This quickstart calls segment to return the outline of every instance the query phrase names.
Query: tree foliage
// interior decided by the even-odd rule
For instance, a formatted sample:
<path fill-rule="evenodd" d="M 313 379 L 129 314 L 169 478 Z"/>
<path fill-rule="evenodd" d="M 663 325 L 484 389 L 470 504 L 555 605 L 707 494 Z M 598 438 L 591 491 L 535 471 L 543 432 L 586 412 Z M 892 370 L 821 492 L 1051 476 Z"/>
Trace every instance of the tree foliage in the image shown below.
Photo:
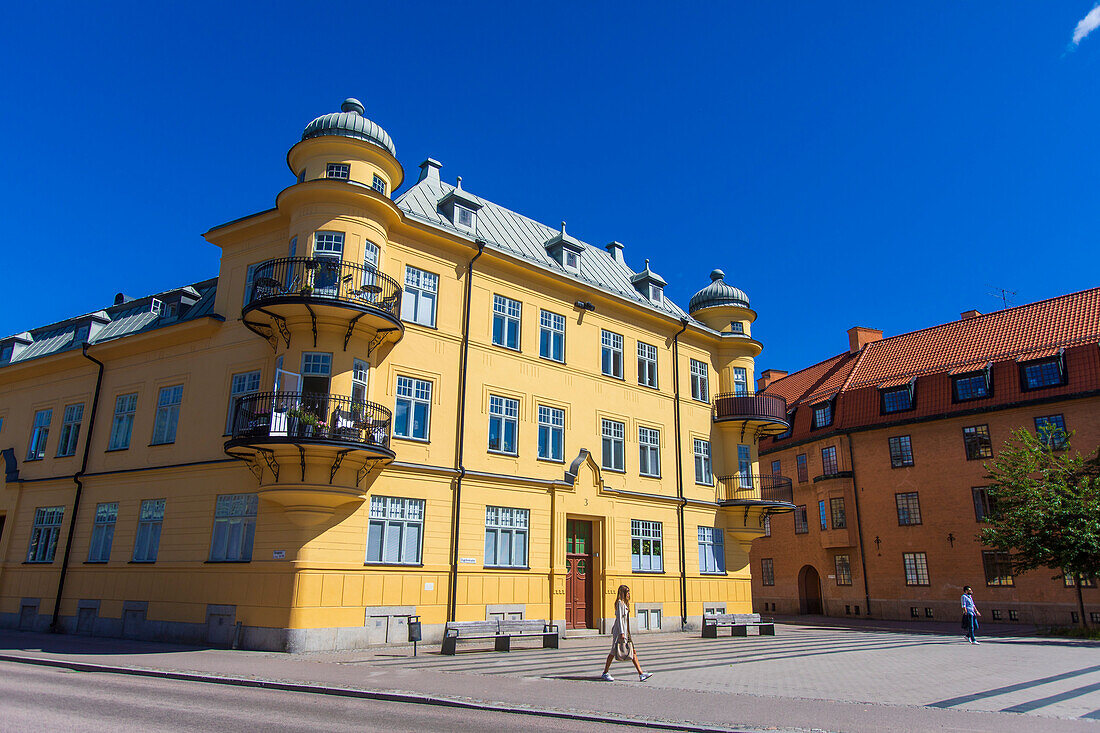
<path fill-rule="evenodd" d="M 981 533 L 981 540 L 987 546 L 1010 554 L 1014 574 L 1041 568 L 1058 569 L 1076 580 L 1080 623 L 1087 626 L 1080 589 L 1082 579 L 1100 577 L 1100 448 L 1087 455 L 1057 447 L 1069 444 L 1069 436 L 1056 430 L 1044 430 L 1037 436 L 1022 428 L 1012 432 L 1012 437 L 988 466 L 990 483 L 989 492 L 993 511 Z"/>

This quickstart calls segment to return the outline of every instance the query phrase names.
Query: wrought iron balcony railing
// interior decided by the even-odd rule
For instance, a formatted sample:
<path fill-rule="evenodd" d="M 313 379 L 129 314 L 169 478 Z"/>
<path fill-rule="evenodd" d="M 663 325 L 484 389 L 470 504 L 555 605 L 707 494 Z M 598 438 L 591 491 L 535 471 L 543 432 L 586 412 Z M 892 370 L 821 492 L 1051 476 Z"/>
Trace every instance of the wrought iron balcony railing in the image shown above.
<path fill-rule="evenodd" d="M 293 257 L 270 260 L 262 263 L 255 268 L 252 285 L 246 297 L 245 307 L 258 306 L 283 300 L 328 303 L 336 302 L 383 311 L 395 320 L 400 319 L 400 302 L 402 291 L 400 284 L 374 267 L 326 257 L 309 258 Z"/>
<path fill-rule="evenodd" d="M 776 475 L 737 474 L 717 477 L 717 503 L 750 502 L 771 502 L 793 504 L 793 491 L 792 480 L 788 477 Z"/>
<path fill-rule="evenodd" d="M 746 392 L 739 394 L 720 394 L 715 397 L 713 411 L 714 420 L 747 420 L 767 422 L 789 427 L 787 402 L 784 398 L 769 394 Z"/>
<path fill-rule="evenodd" d="M 343 396 L 290 392 L 264 392 L 239 397 L 234 406 L 233 430 L 229 442 L 241 444 L 269 442 L 329 442 L 353 444 L 389 449 L 392 419 L 391 411 L 380 405 Z"/>

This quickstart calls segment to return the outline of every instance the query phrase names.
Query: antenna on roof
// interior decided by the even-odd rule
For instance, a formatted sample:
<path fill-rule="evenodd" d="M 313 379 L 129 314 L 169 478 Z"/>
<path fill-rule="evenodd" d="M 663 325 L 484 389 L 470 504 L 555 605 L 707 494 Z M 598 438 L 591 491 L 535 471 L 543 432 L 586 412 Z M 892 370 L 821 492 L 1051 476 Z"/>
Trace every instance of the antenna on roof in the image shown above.
<path fill-rule="evenodd" d="M 1018 292 L 987 285 L 987 287 L 991 287 L 992 291 L 987 294 L 993 297 L 998 298 L 1002 300 L 1003 308 L 1008 309 L 1010 301 L 1014 304 L 1017 293 Z"/>

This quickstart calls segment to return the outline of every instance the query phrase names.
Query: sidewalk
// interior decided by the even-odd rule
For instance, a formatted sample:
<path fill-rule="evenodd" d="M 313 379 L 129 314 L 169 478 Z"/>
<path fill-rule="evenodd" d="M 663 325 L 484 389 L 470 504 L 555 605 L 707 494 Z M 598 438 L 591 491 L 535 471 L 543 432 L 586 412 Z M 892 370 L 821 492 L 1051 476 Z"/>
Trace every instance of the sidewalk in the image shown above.
<path fill-rule="evenodd" d="M 518 649 L 510 653 L 471 652 L 443 658 L 433 645 L 413 659 L 411 646 L 297 655 L 206 649 L 108 639 L 1 631 L 0 660 L 63 665 L 87 671 L 170 676 L 209 683 L 270 686 L 346 696 L 350 694 L 514 711 L 551 711 L 560 714 L 696 725 L 697 729 L 873 731 L 919 730 L 1030 731 L 1100 731 L 1100 644 L 1031 638 L 992 640 L 977 648 L 948 637 L 783 624 L 775 637 L 702 639 L 686 633 L 639 635 L 636 640 L 643 665 L 657 674 L 643 685 L 621 662 L 612 669 L 621 682 L 598 682 L 608 640 L 600 638 L 565 641 L 560 650 Z"/>

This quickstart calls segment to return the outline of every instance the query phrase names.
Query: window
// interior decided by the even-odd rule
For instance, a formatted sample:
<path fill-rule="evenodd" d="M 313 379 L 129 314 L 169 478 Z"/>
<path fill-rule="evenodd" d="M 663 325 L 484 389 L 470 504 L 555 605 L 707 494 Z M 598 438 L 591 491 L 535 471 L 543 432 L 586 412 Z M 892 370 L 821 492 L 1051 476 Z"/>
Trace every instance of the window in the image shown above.
<path fill-rule="evenodd" d="M 907 586 L 930 586 L 928 573 L 926 553 L 920 552 L 918 553 L 904 553 L 903 558 L 904 569 Z"/>
<path fill-rule="evenodd" d="M 658 522 L 631 519 L 632 572 L 663 572 L 662 549 L 662 524 Z"/>
<path fill-rule="evenodd" d="M 908 435 L 889 438 L 889 449 L 891 464 L 893 468 L 913 466 L 913 457 L 911 443 L 911 437 Z"/>
<path fill-rule="evenodd" d="M 659 430 L 642 427 L 639 427 L 639 449 L 640 453 L 639 466 L 639 473 L 644 476 L 660 477 L 660 434 Z"/>
<path fill-rule="evenodd" d="M 771 526 L 770 515 L 765 515 L 763 518 L 763 523 L 764 537 L 771 537 Z"/>
<path fill-rule="evenodd" d="M 895 499 L 899 526 L 904 526 L 917 525 L 922 524 L 918 492 L 907 492 L 905 493 L 895 493 Z"/>
<path fill-rule="evenodd" d="M 798 454 L 796 458 L 797 475 L 799 483 L 808 481 L 808 463 L 806 454 Z"/>
<path fill-rule="evenodd" d="M 216 501 L 214 525 L 209 559 L 213 562 L 246 562 L 251 561 L 258 503 L 257 494 L 237 494 L 235 495 L 219 495 Z"/>
<path fill-rule="evenodd" d="M 565 317 L 543 309 L 540 314 L 540 357 L 559 362 L 564 362 Z"/>
<path fill-rule="evenodd" d="M 976 487 L 972 489 L 972 495 L 975 512 L 976 521 L 982 522 L 993 515 L 995 508 L 995 503 L 989 493 L 988 487 Z"/>
<path fill-rule="evenodd" d="M 739 483 L 741 488 L 752 488 L 753 484 L 751 450 L 750 446 L 746 444 L 739 444 L 737 450 Z"/>
<path fill-rule="evenodd" d="M 882 391 L 881 396 L 882 401 L 881 405 L 883 414 L 889 414 L 908 410 L 913 407 L 912 396 L 909 385 Z"/>
<path fill-rule="evenodd" d="M 733 379 L 734 395 L 743 396 L 748 394 L 748 384 L 747 369 L 742 367 L 733 367 Z"/>
<path fill-rule="evenodd" d="M 774 573 L 774 565 L 773 558 L 761 558 L 761 573 L 762 585 L 767 586 L 775 586 Z"/>
<path fill-rule="evenodd" d="M 691 358 L 690 363 L 691 385 L 692 398 L 698 401 L 705 402 L 709 402 L 709 389 L 708 364 Z"/>
<path fill-rule="evenodd" d="M 603 375 L 614 377 L 619 379 L 623 379 L 623 336 L 619 334 L 605 330 L 601 330 L 601 371 Z"/>
<path fill-rule="evenodd" d="M 564 452 L 563 444 L 564 436 L 564 410 L 546 406 L 538 405 L 538 457 L 543 460 L 564 461 Z"/>
<path fill-rule="evenodd" d="M 917 607 L 911 607 L 910 610 L 910 614 L 912 618 L 919 618 L 919 608 Z"/>
<path fill-rule="evenodd" d="M 427 441 L 429 437 L 429 428 L 432 385 L 430 381 L 407 377 L 397 376 L 397 396 L 395 408 L 394 436 Z"/>
<path fill-rule="evenodd" d="M 519 400 L 490 395 L 489 414 L 490 412 L 488 450 L 495 452 L 513 454 L 517 453 L 517 440 L 519 405 Z"/>
<path fill-rule="evenodd" d="M 992 457 L 992 453 L 991 440 L 989 432 L 988 425 L 979 425 L 963 428 L 965 453 L 968 460 L 972 460 Z"/>
<path fill-rule="evenodd" d="M 134 546 L 132 560 L 136 562 L 155 562 L 158 554 L 160 538 L 166 503 L 166 499 L 154 499 L 150 500 L 143 500 L 140 506 L 139 521 Z"/>
<path fill-rule="evenodd" d="M 162 388 L 159 393 L 157 410 L 155 418 L 152 445 L 169 444 L 175 442 L 181 401 L 182 401 L 183 384 Z"/>
<path fill-rule="evenodd" d="M 987 586 L 1014 586 L 1014 579 L 1012 571 L 1010 554 L 1006 552 L 988 551 L 982 551 L 982 558 Z"/>
<path fill-rule="evenodd" d="M 118 502 L 111 503 L 101 503 L 97 505 L 94 520 L 89 552 L 87 561 L 93 563 L 108 562 L 111 550 L 115 525 L 118 511 Z"/>
<path fill-rule="evenodd" d="M 744 323 L 740 321 L 732 321 L 730 324 L 732 334 L 733 333 L 742 334 L 745 332 L 744 327 Z"/>
<path fill-rule="evenodd" d="M 43 459 L 45 455 L 46 444 L 48 437 L 50 424 L 52 419 L 52 409 L 45 409 L 36 412 L 26 460 L 31 461 Z"/>
<path fill-rule="evenodd" d="M 781 460 L 773 460 L 771 463 L 771 472 L 772 476 L 782 476 L 781 465 Z"/>
<path fill-rule="evenodd" d="M 421 545 L 425 507 L 424 500 L 391 497 L 373 496 L 371 500 L 366 559 L 366 563 L 417 565 L 421 563 Z"/>
<path fill-rule="evenodd" d="M 1062 360 L 1060 356 L 1056 358 L 1033 362 L 1021 365 L 1021 379 L 1022 387 L 1025 391 L 1063 384 L 1062 373 Z"/>
<path fill-rule="evenodd" d="M 330 389 L 330 382 L 332 354 L 325 352 L 303 352 L 301 364 L 302 384 L 302 393 L 312 395 L 327 396 Z M 313 403 L 323 405 L 325 401 L 314 398 Z"/>
<path fill-rule="evenodd" d="M 657 348 L 651 345 L 640 341 L 637 344 L 638 368 L 638 384 L 653 388 L 658 388 L 657 365 Z"/>
<path fill-rule="evenodd" d="M 578 253 L 568 250 L 563 250 L 563 266 L 567 269 L 574 272 L 579 272 L 579 264 Z"/>
<path fill-rule="evenodd" d="M 804 534 L 808 533 L 808 518 L 806 505 L 800 505 L 796 507 L 794 514 L 794 518 L 795 534 Z"/>
<path fill-rule="evenodd" d="M 14 346 L 11 344 L 7 344 L 0 347 L 0 361 L 9 361 L 12 357 Z"/>
<path fill-rule="evenodd" d="M 926 618 L 934 618 L 934 613 L 933 608 L 929 607 L 924 607 L 924 614 Z"/>
<path fill-rule="evenodd" d="M 695 483 L 709 486 L 713 485 L 713 477 L 709 441 L 698 439 L 693 440 L 695 464 Z"/>
<path fill-rule="evenodd" d="M 834 559 L 836 580 L 837 586 L 848 586 L 852 585 L 852 579 L 850 563 L 850 556 L 846 554 L 842 555 L 836 555 Z"/>
<path fill-rule="evenodd" d="M 84 404 L 67 405 L 63 414 L 63 422 L 59 439 L 57 457 L 65 457 L 75 455 L 77 447 L 80 428 L 84 409 Z"/>
<path fill-rule="evenodd" d="M 662 613 L 660 609 L 637 609 L 637 622 L 639 630 L 651 630 L 655 631 L 661 629 L 661 621 Z"/>
<path fill-rule="evenodd" d="M 831 425 L 833 420 L 832 402 L 823 402 L 813 406 L 812 421 L 812 428 L 817 429 Z"/>
<path fill-rule="evenodd" d="M 334 179 L 348 180 L 350 175 L 350 167 L 348 164 L 336 163 L 328 163 L 326 170 L 326 177 Z"/>
<path fill-rule="evenodd" d="M 846 521 L 845 502 L 843 497 L 830 498 L 830 509 L 831 525 L 833 529 L 846 529 Z"/>
<path fill-rule="evenodd" d="M 473 228 L 474 214 L 472 210 L 456 204 L 454 207 L 456 224 L 468 228 Z"/>
<path fill-rule="evenodd" d="M 1063 415 L 1059 414 L 1034 418 L 1036 435 L 1051 449 L 1058 450 L 1067 448 L 1068 438 Z"/>
<path fill-rule="evenodd" d="M 1096 577 L 1088 576 L 1090 577 L 1082 577 L 1081 582 L 1081 588 L 1093 588 L 1097 587 L 1097 581 Z M 1065 588 L 1066 587 L 1075 587 L 1076 583 L 1074 574 L 1070 573 L 1064 573 L 1063 578 Z"/>
<path fill-rule="evenodd" d="M 520 344 L 521 302 L 498 295 L 494 295 L 494 311 L 492 344 L 515 350 L 520 350 Z"/>
<path fill-rule="evenodd" d="M 227 420 L 225 431 L 227 435 L 233 433 L 237 399 L 258 392 L 260 385 L 261 373 L 258 369 L 250 372 L 234 374 L 231 379 L 231 386 Z"/>
<path fill-rule="evenodd" d="M 369 375 L 369 368 L 368 363 L 360 359 L 353 359 L 351 400 L 353 405 L 361 407 L 365 404 L 366 399 Z"/>
<path fill-rule="evenodd" d="M 988 397 L 989 393 L 987 375 L 985 371 L 953 377 L 953 394 L 955 402 L 959 402 Z"/>
<path fill-rule="evenodd" d="M 525 509 L 515 509 L 502 507 L 486 506 L 486 526 L 484 566 L 489 567 L 509 567 L 526 568 L 528 563 L 528 535 L 529 511 Z"/>
<path fill-rule="evenodd" d="M 49 563 L 53 562 L 65 509 L 64 505 L 53 507 L 40 507 L 36 508 L 26 563 Z"/>
<path fill-rule="evenodd" d="M 88 338 L 90 330 L 90 325 L 84 324 L 75 329 L 73 342 L 79 344 L 86 342 Z M 161 302 L 154 299 L 155 304 Z M 155 312 L 160 313 L 159 309 Z"/>
<path fill-rule="evenodd" d="M 602 468 L 620 472 L 625 471 L 625 423 L 606 419 L 601 419 L 602 447 Z"/>
<path fill-rule="evenodd" d="M 342 257 L 344 241 L 344 233 L 340 232 L 335 232 L 317 231 L 314 236 L 314 256 L 319 256 Z"/>
<path fill-rule="evenodd" d="M 835 476 L 838 472 L 837 455 L 835 445 L 822 449 L 821 453 L 822 457 L 822 468 L 824 476 Z"/>
<path fill-rule="evenodd" d="M 698 526 L 699 565 L 700 573 L 709 574 L 725 574 L 725 566 L 723 529 L 717 528 Z"/>
<path fill-rule="evenodd" d="M 372 184 L 372 188 L 379 193 L 386 196 L 387 188 L 386 182 L 382 178 L 377 175 L 373 175 Z"/>
<path fill-rule="evenodd" d="M 818 504 L 820 528 L 823 531 L 827 530 L 828 526 L 827 521 L 826 509 L 824 500 L 819 500 Z"/>
<path fill-rule="evenodd" d="M 436 324 L 436 308 L 439 276 L 435 274 L 420 270 L 410 266 L 406 266 L 404 291 L 401 304 L 401 316 L 403 320 L 434 328 Z"/>

